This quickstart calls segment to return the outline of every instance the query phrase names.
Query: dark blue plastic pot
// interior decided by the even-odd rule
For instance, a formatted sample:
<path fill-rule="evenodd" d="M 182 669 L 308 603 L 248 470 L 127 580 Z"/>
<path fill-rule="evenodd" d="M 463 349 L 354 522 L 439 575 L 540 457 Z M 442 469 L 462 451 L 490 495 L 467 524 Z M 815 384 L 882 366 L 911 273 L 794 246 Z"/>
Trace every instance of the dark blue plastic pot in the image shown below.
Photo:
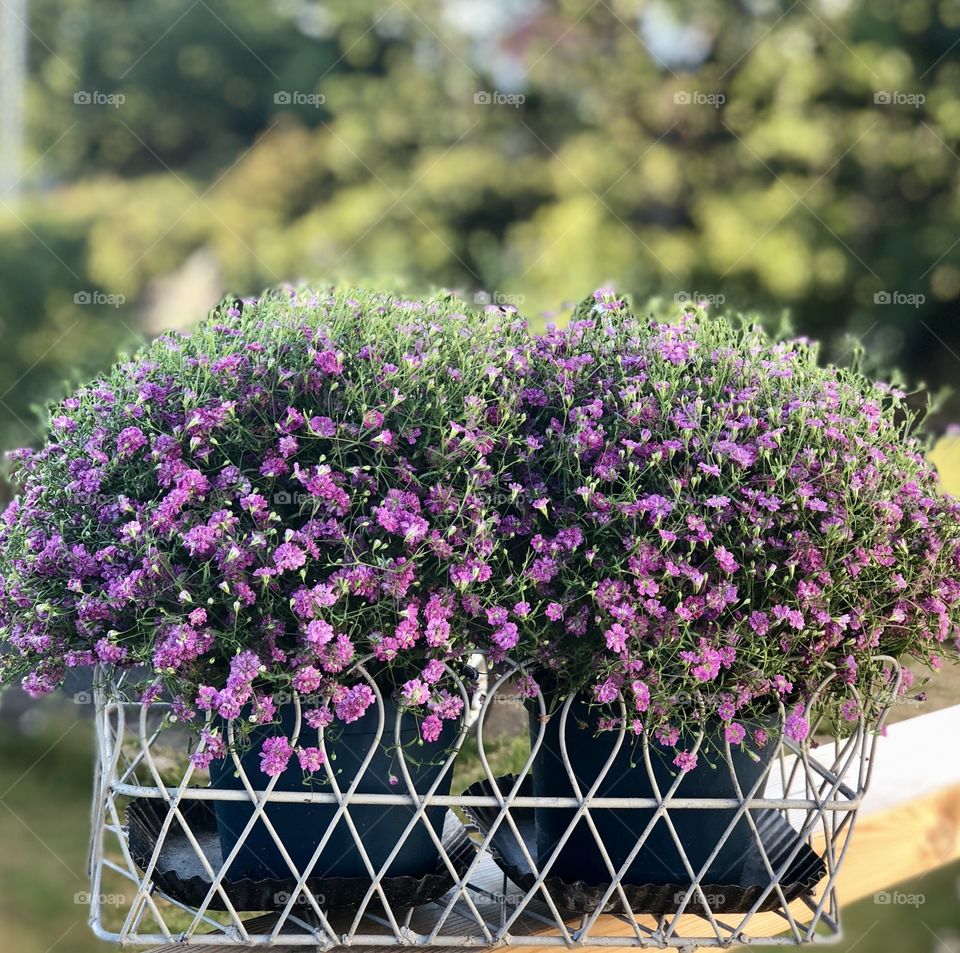
<path fill-rule="evenodd" d="M 375 704 L 361 719 L 351 724 L 337 724 L 325 738 L 326 750 L 341 791 L 345 792 L 354 780 L 371 746 L 378 746 L 357 787 L 358 794 L 407 794 L 399 763 L 400 754 L 384 749 L 393 747 L 397 708 L 384 698 L 385 721 L 381 743 L 376 742 L 378 716 Z M 294 863 L 302 872 L 331 824 L 338 806 L 334 804 L 271 803 L 265 811 Z M 348 811 L 375 871 L 381 868 L 415 812 L 411 805 L 381 805 L 352 805 Z M 258 818 L 226 874 L 229 880 L 288 878 L 291 872 L 263 821 Z M 444 721 L 444 732 L 436 743 L 417 747 L 418 729 L 415 717 L 405 715 L 402 736 L 409 771 L 417 793 L 426 793 L 437 777 L 461 726 L 455 721 Z M 369 877 L 345 818 L 341 815 L 314 868 L 311 877 Z M 420 876 L 435 869 L 438 853 L 422 819 L 413 827 L 386 874 Z M 249 780 L 256 790 L 264 790 L 270 779 L 260 771 L 260 748 L 263 739 L 279 733 L 292 737 L 295 721 L 295 708 L 290 704 L 279 709 L 280 724 L 264 727 L 253 734 L 251 747 L 240 759 Z M 235 847 L 254 810 L 250 801 L 217 801 L 215 805 L 222 855 L 225 859 Z M 307 785 L 295 755 L 275 786 L 275 791 L 330 793 L 325 771 Z M 224 790 L 245 790 L 231 757 L 211 763 L 211 785 Z M 446 808 L 434 807 L 425 812 L 438 836 L 442 833 Z M 305 746 L 317 745 L 317 733 L 304 724 L 299 742 Z M 449 795 L 452 768 L 438 786 L 436 794 Z M 388 783 L 391 774 L 401 779 L 395 786 Z M 412 764 L 412 759 L 439 763 Z"/>
<path fill-rule="evenodd" d="M 566 723 L 567 753 L 582 793 L 586 794 L 602 771 L 617 742 L 617 732 L 595 733 L 596 715 L 577 700 L 572 704 Z M 660 817 L 623 878 L 630 884 L 683 884 L 691 882 L 664 819 Z M 711 854 L 736 813 L 735 809 L 670 809 L 670 818 L 696 875 Z M 712 798 L 737 796 L 731 769 L 722 755 L 722 725 L 711 721 L 701 750 L 712 740 L 711 751 L 700 755 L 697 766 L 683 777 L 675 797 Z M 551 868 L 550 876 L 593 884 L 609 883 L 610 876 L 586 819 L 581 819 Z M 595 808 L 590 813 L 616 871 L 620 869 L 654 815 L 653 809 L 633 808 L 627 809 Z M 595 796 L 609 797 L 655 797 L 639 741 L 629 733 Z M 561 754 L 560 739 L 561 711 L 556 711 L 546 723 L 543 743 L 533 766 L 533 791 L 537 797 L 575 797 Z M 758 849 L 745 817 L 741 817 L 702 882 L 713 884 L 738 883 L 747 862 L 756 856 Z M 574 809 L 540 807 L 536 808 L 537 862 L 542 865 L 551 855 L 576 814 Z M 778 748 L 773 739 L 764 746 L 758 762 L 736 748 L 731 748 L 733 768 L 744 797 L 768 770 Z M 669 752 L 658 753 L 655 744 L 650 745 L 651 764 L 662 797 L 677 776 Z M 530 711 L 531 743 L 539 735 L 539 712 Z M 681 739 L 680 748 L 690 748 L 693 738 Z M 766 783 L 766 776 L 754 796 L 762 796 Z"/>

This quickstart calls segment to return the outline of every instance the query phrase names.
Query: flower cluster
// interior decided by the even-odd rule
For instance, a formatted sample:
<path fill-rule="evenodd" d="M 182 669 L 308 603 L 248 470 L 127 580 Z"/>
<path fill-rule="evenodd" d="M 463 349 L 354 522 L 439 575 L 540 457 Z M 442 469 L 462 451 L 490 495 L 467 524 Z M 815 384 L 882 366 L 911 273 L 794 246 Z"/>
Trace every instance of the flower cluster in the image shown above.
<path fill-rule="evenodd" d="M 890 675 L 878 655 L 938 664 L 960 621 L 960 505 L 941 494 L 916 434 L 918 419 L 902 393 L 852 370 L 821 366 L 811 343 L 773 340 L 758 328 L 691 311 L 673 325 L 638 317 L 614 293 L 601 290 L 578 308 L 569 327 L 532 335 L 508 308 L 472 314 L 448 295 L 425 301 L 288 288 L 222 307 L 192 335 L 165 337 L 53 410 L 48 446 L 19 454 L 22 492 L 0 523 L 0 631 L 10 646 L 3 672 L 37 695 L 51 690 L 77 665 L 147 666 L 184 720 L 203 713 L 262 724 L 276 720 L 278 690 L 323 699 L 305 714 L 311 728 L 360 719 L 375 697 L 354 666 L 365 657 L 399 704 L 418 713 L 423 740 L 434 740 L 463 707 L 448 677 L 473 652 L 524 663 L 522 692 L 586 693 L 603 728 L 620 724 L 625 703 L 630 728 L 671 752 L 679 770 L 695 766 L 688 729 L 713 719 L 731 745 L 765 745 L 770 711 L 786 710 L 784 732 L 798 742 L 811 731 L 804 710 L 825 678 L 833 676 L 821 701 L 836 719 L 857 720 L 875 686 Z M 261 754 L 265 773 L 279 774 L 295 755 L 305 770 L 317 770 L 323 752 L 272 741 Z M 205 758 L 223 756 L 222 738 L 206 731 Z"/>
<path fill-rule="evenodd" d="M 597 708 L 600 728 L 619 726 L 625 702 L 629 728 L 674 751 L 676 767 L 691 770 L 697 757 L 684 747 L 696 727 L 712 721 L 731 744 L 765 745 L 771 713 L 785 709 L 784 732 L 798 742 L 811 731 L 804 711 L 824 679 L 831 679 L 817 706 L 839 723 L 872 714 L 878 687 L 893 674 L 877 657 L 914 658 L 937 668 L 957 637 L 960 615 L 960 505 L 941 494 L 916 435 L 918 416 L 898 389 L 872 382 L 856 370 L 819 366 L 816 347 L 804 341 L 773 341 L 759 328 L 687 311 L 676 325 L 639 318 L 612 291 L 602 290 L 581 305 L 567 329 L 552 328 L 531 343 L 522 395 L 527 459 L 505 471 L 500 495 L 515 501 L 500 523 L 509 533 L 515 606 L 494 621 L 492 654 L 532 659 L 537 677 L 560 697 L 582 691 Z M 905 669 L 903 692 L 914 679 Z"/>
<path fill-rule="evenodd" d="M 476 315 L 447 294 L 428 301 L 284 288 L 256 300 L 226 301 L 193 334 L 165 336 L 52 410 L 49 443 L 38 452 L 18 451 L 20 493 L 0 522 L 0 630 L 9 647 L 3 661 L 3 681 L 18 679 L 35 696 L 60 686 L 68 668 L 96 664 L 148 671 L 145 698 L 170 697 L 180 720 L 222 719 L 263 726 L 276 720 L 279 697 L 292 691 L 321 699 L 305 716 L 311 728 L 361 719 L 375 695 L 356 668 L 358 661 L 418 719 L 424 740 L 439 738 L 443 721 L 460 717 L 464 702 L 450 681 L 490 628 L 478 582 L 489 579 L 498 515 L 484 487 L 495 478 L 495 459 L 519 436 L 519 393 L 498 381 L 515 339 L 526 341 L 526 330 L 513 314 L 495 308 Z M 278 774 L 295 753 L 273 739 L 263 752 L 264 772 Z M 224 756 L 222 731 L 205 731 L 197 763 Z M 319 767 L 319 751 L 309 747 L 295 752 L 305 770 Z"/>

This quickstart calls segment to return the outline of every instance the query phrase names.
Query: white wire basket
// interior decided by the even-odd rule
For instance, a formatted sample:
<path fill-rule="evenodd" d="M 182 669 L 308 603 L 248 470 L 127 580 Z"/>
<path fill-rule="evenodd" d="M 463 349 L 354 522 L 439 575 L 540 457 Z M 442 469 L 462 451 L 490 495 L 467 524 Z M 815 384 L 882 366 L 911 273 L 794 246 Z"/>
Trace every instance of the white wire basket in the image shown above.
<path fill-rule="evenodd" d="M 231 947 L 413 946 L 418 947 L 558 946 L 717 947 L 759 942 L 788 945 L 827 942 L 840 937 L 840 910 L 836 884 L 871 774 L 876 738 L 901 679 L 897 661 L 883 657 L 890 676 L 882 691 L 885 704 L 860 706 L 876 714 L 846 724 L 841 738 L 819 713 L 815 696 L 808 709 L 811 733 L 799 744 L 778 733 L 775 753 L 744 787 L 737 754 L 725 743 L 715 770 L 726 780 L 724 796 L 695 797 L 682 787 L 684 776 L 658 765 L 658 746 L 621 731 L 606 732 L 600 769 L 587 776 L 572 762 L 567 740 L 577 715 L 573 698 L 550 714 L 542 693 L 525 702 L 532 711 L 530 751 L 519 771 L 497 777 L 484 740 L 485 722 L 524 667 L 517 664 L 480 679 L 481 690 L 472 696 L 459 684 L 468 714 L 455 742 L 444 750 L 426 785 L 416 783 L 416 760 L 400 741 L 408 713 L 399 712 L 391 725 L 383 694 L 362 663 L 355 667 L 376 693 L 376 738 L 355 776 L 343 776 L 325 760 L 325 786 L 286 791 L 231 752 L 238 782 L 232 790 L 215 787 L 188 759 L 196 743 L 183 727 L 169 722 L 166 703 L 139 704 L 126 698 L 123 683 L 98 681 L 95 690 L 98 757 L 92 820 L 90 924 L 99 938 L 123 944 Z M 308 861 L 298 865 L 272 821 L 287 805 L 326 805 L 331 817 Z M 233 876 L 232 871 L 254 829 L 282 857 L 283 871 L 261 880 Z M 376 746 L 391 747 L 397 763 L 396 787 L 385 793 L 363 793 L 360 782 Z M 317 876 L 336 829 L 347 838 L 363 869 L 354 877 Z M 369 815 L 405 810 L 403 831 L 386 855 L 373 856 Z M 425 834 L 435 854 L 428 869 L 395 877 L 393 866 L 408 838 Z M 242 805 L 245 824 L 226 857 L 217 836 L 216 816 L 225 804 Z M 610 774 L 631 745 L 640 796 L 609 795 Z M 547 757 L 558 759 L 568 787 L 563 794 L 538 792 L 534 777 Z M 325 747 L 324 729 L 306 729 L 296 696 L 293 740 Z M 637 879 L 666 852 L 671 875 Z M 715 827 L 715 839 L 692 850 L 690 831 Z M 464 761 L 468 741 L 474 773 L 466 790 L 457 764 Z M 578 857 L 601 872 L 577 879 Z M 536 832 L 550 826 L 556 833 L 545 849 Z"/>

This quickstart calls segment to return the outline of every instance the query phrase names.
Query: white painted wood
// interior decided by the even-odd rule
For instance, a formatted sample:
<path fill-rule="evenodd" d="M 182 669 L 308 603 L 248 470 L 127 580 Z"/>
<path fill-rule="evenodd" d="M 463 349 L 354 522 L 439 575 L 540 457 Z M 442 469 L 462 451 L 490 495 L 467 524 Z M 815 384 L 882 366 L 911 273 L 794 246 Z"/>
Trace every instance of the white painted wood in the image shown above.
<path fill-rule="evenodd" d="M 877 742 L 876 760 L 870 787 L 861 809 L 861 817 L 893 808 L 960 783 L 960 704 L 892 724 Z"/>

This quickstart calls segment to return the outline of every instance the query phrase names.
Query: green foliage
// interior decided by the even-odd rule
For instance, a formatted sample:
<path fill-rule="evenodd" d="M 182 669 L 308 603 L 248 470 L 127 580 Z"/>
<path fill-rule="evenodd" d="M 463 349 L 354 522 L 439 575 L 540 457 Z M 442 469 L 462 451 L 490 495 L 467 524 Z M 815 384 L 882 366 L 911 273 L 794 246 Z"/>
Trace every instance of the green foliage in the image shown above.
<path fill-rule="evenodd" d="M 608 280 L 641 295 L 699 294 L 777 314 L 788 307 L 800 332 L 827 339 L 831 358 L 844 358 L 852 332 L 879 364 L 899 363 L 939 385 L 955 379 L 960 330 L 954 318 L 960 291 L 958 252 L 960 115 L 953 95 L 960 67 L 949 51 L 958 36 L 960 14 L 954 5 L 924 0 L 904 6 L 888 0 L 761 11 L 722 3 L 653 5 L 640 16 L 628 4 L 564 5 L 551 11 L 521 2 L 478 19 L 436 0 L 418 0 L 386 10 L 371 0 L 338 0 L 323 7 L 293 0 L 276 6 L 244 0 L 224 8 L 175 0 L 158 3 L 85 0 L 68 8 L 42 0 L 32 4 L 31 181 L 77 180 L 40 194 L 1 225 L 20 236 L 2 256 L 5 333 L 15 339 L 40 326 L 63 327 L 65 302 L 84 289 L 125 295 L 124 322 L 134 328 L 154 283 L 206 248 L 220 267 L 216 280 L 247 293 L 289 277 L 384 284 L 399 277 L 414 291 L 437 285 L 498 293 L 530 314 L 557 307 Z M 9 381 L 41 357 L 29 380 L 2 409 L 8 425 L 62 375 L 53 331 L 35 353 L 10 356 Z M 118 325 L 106 308 L 94 333 L 68 338 L 108 358 Z M 119 108 L 74 105 L 78 88 L 126 95 Z M 321 107 L 277 105 L 272 96 L 285 89 L 326 98 Z M 477 92 L 521 94 L 521 104 L 476 103 Z M 173 310 L 162 315 L 171 324 L 196 316 Z M 72 231 L 67 248 L 47 238 Z"/>
<path fill-rule="evenodd" d="M 68 5 L 49 0 L 35 0 L 30 4 L 32 81 L 33 131 L 38 144 L 51 145 L 69 130 L 70 143 L 50 154 L 48 168 L 69 179 L 106 171 L 135 176 L 183 167 L 210 177 L 237 156 L 281 111 L 292 110 L 314 125 L 329 115 L 320 104 L 275 101 L 286 93 L 314 94 L 318 78 L 341 66 L 335 37 L 307 37 L 292 14 L 278 14 L 275 4 L 246 2 L 214 5 L 181 0 L 78 0 Z M 98 97 L 123 97 L 108 101 Z"/>

